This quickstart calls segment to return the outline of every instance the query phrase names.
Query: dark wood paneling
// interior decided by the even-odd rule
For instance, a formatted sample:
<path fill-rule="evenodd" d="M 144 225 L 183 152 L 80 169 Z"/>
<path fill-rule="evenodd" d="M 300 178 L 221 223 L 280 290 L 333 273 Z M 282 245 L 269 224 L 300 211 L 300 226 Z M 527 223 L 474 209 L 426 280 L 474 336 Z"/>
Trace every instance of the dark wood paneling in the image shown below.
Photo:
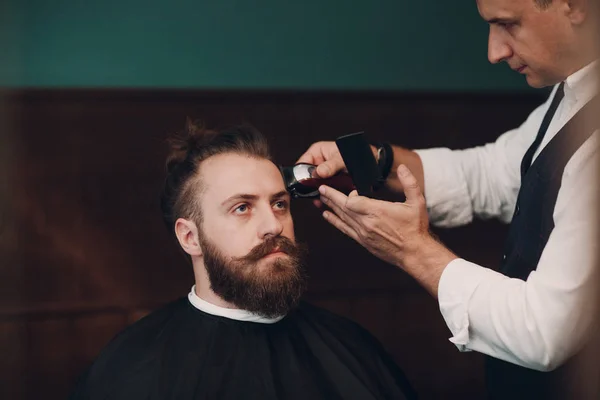
<path fill-rule="evenodd" d="M 211 126 L 248 121 L 267 134 L 279 163 L 291 164 L 313 142 L 364 129 L 371 138 L 391 141 L 411 148 L 437 146 L 460 148 L 489 142 L 502 132 L 519 124 L 543 98 L 533 96 L 499 95 L 370 93 L 214 92 L 107 90 L 29 90 L 6 93 L 4 114 L 11 118 L 3 141 L 9 191 L 3 193 L 0 250 L 0 335 L 3 354 L 0 371 L 6 398 L 64 398 L 75 377 L 113 334 L 158 306 L 188 292 L 194 276 L 161 222 L 158 200 L 163 175 L 166 134 L 182 127 L 187 116 L 202 119 Z M 377 260 L 324 222 L 309 202 L 297 202 L 293 205 L 298 239 L 309 243 L 311 284 L 306 299 L 360 322 L 381 340 L 409 376 L 423 398 L 481 398 L 483 392 L 481 358 L 478 354 L 460 354 L 447 339 L 449 335 L 435 302 L 405 274 Z M 473 261 L 495 268 L 506 228 L 494 222 L 477 222 L 468 228 L 435 231 L 456 253 Z"/>

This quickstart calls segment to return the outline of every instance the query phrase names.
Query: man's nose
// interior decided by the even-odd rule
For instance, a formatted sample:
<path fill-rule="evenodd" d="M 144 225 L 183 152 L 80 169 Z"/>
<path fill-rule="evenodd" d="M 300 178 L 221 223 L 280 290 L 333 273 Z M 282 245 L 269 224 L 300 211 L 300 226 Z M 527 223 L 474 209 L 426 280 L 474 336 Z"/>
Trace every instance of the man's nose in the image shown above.
<path fill-rule="evenodd" d="M 263 217 L 262 215 L 259 231 L 259 235 L 260 239 L 265 239 L 269 236 L 278 236 L 282 234 L 283 228 L 283 224 L 275 213 L 271 208 L 269 211 L 265 211 Z"/>
<path fill-rule="evenodd" d="M 488 43 L 488 58 L 491 64 L 495 64 L 500 62 L 505 61 L 512 57 L 513 53 L 511 48 L 506 41 L 503 36 L 503 32 L 499 32 L 499 28 L 491 25 L 490 29 Z"/>

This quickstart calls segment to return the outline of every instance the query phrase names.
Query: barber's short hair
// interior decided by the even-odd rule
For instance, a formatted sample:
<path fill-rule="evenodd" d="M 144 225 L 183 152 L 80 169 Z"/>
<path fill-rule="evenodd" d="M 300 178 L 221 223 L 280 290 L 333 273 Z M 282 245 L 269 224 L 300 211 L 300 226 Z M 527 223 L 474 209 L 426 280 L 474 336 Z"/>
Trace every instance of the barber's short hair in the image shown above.
<path fill-rule="evenodd" d="M 178 218 L 190 219 L 201 225 L 202 216 L 197 196 L 202 192 L 202 183 L 197 173 L 201 163 L 210 157 L 225 153 L 232 153 L 250 156 L 255 158 L 271 160 L 267 140 L 258 130 L 249 125 L 239 125 L 219 130 L 206 129 L 200 124 L 188 120 L 184 132 L 179 132 L 169 138 L 170 150 L 166 163 L 167 174 L 161 198 L 161 206 L 164 222 L 172 233 L 175 222 Z"/>
<path fill-rule="evenodd" d="M 543 9 L 548 8 L 546 7 L 550 6 L 553 1 L 554 0 L 534 0 L 537 6 Z"/>

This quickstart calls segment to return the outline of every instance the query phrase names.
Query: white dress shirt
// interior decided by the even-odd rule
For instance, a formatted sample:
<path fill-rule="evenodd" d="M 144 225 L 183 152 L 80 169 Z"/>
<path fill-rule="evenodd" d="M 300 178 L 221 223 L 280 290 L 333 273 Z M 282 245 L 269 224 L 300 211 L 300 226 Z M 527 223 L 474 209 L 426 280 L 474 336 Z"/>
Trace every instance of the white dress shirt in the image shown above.
<path fill-rule="evenodd" d="M 455 260 L 448 264 L 440 279 L 438 296 L 440 310 L 453 336 L 449 339 L 462 351 L 476 351 L 529 368 L 545 371 L 554 369 L 580 350 L 590 332 L 596 311 L 594 307 L 598 246 L 596 210 L 598 206 L 599 134 L 597 130 L 575 153 L 565 167 L 553 215 L 555 225 L 536 268 L 525 281 L 509 278 L 495 271 L 462 259 Z M 471 149 L 454 151 L 444 148 L 417 150 L 424 165 L 425 186 L 424 190 L 431 224 L 442 227 L 452 227 L 467 224 L 476 216 L 482 219 L 497 218 L 508 223 L 512 217 L 520 184 L 520 165 L 522 158 L 534 139 L 557 88 L 555 87 L 547 101 L 532 112 L 521 126 L 502 135 L 493 143 Z M 565 94 L 533 160 L 558 132 L 596 93 L 595 62 L 568 77 L 565 82 Z"/>

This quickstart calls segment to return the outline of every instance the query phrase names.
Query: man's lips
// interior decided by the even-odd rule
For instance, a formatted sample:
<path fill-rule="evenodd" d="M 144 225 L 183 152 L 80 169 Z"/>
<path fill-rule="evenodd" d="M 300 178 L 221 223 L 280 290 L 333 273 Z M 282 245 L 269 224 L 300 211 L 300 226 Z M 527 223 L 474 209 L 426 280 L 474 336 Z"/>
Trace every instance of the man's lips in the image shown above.
<path fill-rule="evenodd" d="M 274 249 L 269 253 L 266 255 L 264 256 L 266 257 L 278 255 L 285 255 L 286 253 L 281 250 L 277 248 L 275 249 Z"/>
<path fill-rule="evenodd" d="M 524 65 L 520 67 L 514 70 L 517 72 L 522 73 L 527 66 L 525 65 Z"/>

